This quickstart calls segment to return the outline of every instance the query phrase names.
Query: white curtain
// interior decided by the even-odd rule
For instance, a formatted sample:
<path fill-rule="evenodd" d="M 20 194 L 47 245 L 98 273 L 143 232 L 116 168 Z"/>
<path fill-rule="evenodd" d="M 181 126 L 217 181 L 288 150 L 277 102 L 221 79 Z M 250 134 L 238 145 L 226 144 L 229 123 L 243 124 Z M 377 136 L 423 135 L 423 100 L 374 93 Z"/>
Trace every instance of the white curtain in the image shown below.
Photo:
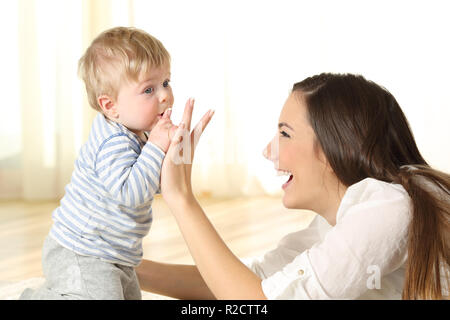
<path fill-rule="evenodd" d="M 101 31 L 113 25 L 115 16 L 113 10 L 123 6 L 128 1 L 118 1 L 98 0 L 94 1 L 20 0 L 18 1 L 2 1 L 0 5 L 2 30 L 9 30 L 5 32 L 7 39 L 3 43 L 8 50 L 2 48 L 1 57 L 2 69 L 7 71 L 2 80 L 2 95 L 7 99 L 0 106 L 2 113 L 0 135 L 0 198 L 16 198 L 28 200 L 57 199 L 63 195 L 65 185 L 69 182 L 78 150 L 87 137 L 91 122 L 95 114 L 88 106 L 82 82 L 77 78 L 77 63 L 83 52 L 92 39 Z M 130 17 L 123 10 L 120 16 L 122 23 Z"/>
<path fill-rule="evenodd" d="M 185 101 L 190 97 L 196 97 L 194 123 L 210 108 L 217 110 L 214 118 L 203 135 L 196 154 L 193 177 L 195 192 L 223 196 L 279 194 L 283 178 L 276 177 L 271 163 L 262 157 L 262 150 L 275 133 L 279 113 L 293 83 L 320 72 L 346 72 L 359 73 L 389 89 L 398 100 L 410 122 L 420 149 L 430 164 L 446 172 L 450 172 L 450 130 L 447 123 L 450 116 L 450 94 L 447 77 L 450 72 L 448 32 L 450 21 L 447 17 L 446 1 L 379 1 L 372 3 L 357 1 L 230 1 L 68 0 L 62 1 L 40 0 L 20 0 L 0 3 L 1 27 L 4 31 L 0 61 L 4 75 L 0 80 L 2 95 L 0 126 L 0 198 L 44 199 L 61 197 L 70 177 L 78 150 L 87 137 L 94 112 L 87 106 L 83 85 L 76 75 L 77 62 L 87 46 L 98 33 L 113 26 L 135 26 L 145 30 L 162 41 L 172 55 L 172 82 L 175 98 L 173 117 L 175 122 L 180 120 Z"/>

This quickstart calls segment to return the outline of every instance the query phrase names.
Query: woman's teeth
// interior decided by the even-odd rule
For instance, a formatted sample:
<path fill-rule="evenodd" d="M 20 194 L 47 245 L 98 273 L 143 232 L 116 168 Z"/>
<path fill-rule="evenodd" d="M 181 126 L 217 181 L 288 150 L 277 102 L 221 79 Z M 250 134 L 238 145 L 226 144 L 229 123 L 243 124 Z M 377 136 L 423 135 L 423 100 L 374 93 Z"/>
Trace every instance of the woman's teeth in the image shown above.
<path fill-rule="evenodd" d="M 277 170 L 277 176 L 289 176 L 292 174 L 288 171 L 280 170 Z"/>
<path fill-rule="evenodd" d="M 288 176 L 289 178 L 282 186 L 283 189 L 287 188 L 288 184 L 289 185 L 293 178 L 293 176 L 291 172 L 283 170 L 276 170 L 277 172 L 277 176 Z"/>

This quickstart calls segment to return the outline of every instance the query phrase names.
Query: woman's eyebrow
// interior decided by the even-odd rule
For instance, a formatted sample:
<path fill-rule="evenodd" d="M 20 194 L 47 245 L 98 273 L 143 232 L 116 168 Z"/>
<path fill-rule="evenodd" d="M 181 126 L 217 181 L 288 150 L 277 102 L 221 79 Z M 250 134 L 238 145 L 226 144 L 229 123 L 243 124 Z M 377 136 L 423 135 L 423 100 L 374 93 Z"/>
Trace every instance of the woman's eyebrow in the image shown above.
<path fill-rule="evenodd" d="M 278 124 L 278 128 L 280 129 L 281 127 L 285 126 L 293 131 L 295 131 L 293 128 L 286 123 L 284 122 L 282 122 Z"/>

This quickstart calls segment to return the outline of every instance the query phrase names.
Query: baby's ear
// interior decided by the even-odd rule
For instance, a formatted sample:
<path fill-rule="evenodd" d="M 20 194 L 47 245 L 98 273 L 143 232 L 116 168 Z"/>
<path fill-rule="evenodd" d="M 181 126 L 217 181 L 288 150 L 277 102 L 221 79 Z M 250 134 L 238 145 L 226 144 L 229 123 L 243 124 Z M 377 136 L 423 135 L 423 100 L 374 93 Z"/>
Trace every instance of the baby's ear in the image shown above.
<path fill-rule="evenodd" d="M 108 96 L 106 95 L 102 95 L 97 98 L 97 100 L 98 104 L 105 115 L 109 118 L 114 119 L 119 117 L 119 115 L 115 107 L 114 101 Z"/>

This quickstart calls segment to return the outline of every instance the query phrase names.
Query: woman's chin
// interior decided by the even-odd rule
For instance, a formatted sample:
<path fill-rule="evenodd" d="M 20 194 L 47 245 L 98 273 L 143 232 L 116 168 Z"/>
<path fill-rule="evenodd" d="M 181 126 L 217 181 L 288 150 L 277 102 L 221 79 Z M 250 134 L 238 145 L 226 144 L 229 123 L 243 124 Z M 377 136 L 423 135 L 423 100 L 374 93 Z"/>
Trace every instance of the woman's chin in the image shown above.
<path fill-rule="evenodd" d="M 296 208 L 295 203 L 292 199 L 289 199 L 286 195 L 286 193 L 283 197 L 282 202 L 283 202 L 283 206 L 286 208 L 290 209 L 294 209 Z"/>

